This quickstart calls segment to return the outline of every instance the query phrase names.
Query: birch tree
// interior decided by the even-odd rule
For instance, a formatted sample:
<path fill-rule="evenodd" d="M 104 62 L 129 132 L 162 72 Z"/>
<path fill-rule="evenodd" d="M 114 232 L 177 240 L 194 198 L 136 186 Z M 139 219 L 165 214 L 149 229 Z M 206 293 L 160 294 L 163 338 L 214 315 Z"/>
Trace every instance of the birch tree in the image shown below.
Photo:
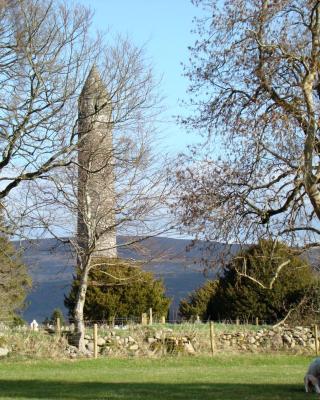
<path fill-rule="evenodd" d="M 27 237 L 41 231 L 59 237 L 66 234 L 81 262 L 78 266 L 82 272 L 83 281 L 82 294 L 79 298 L 79 311 L 77 319 L 77 328 L 80 333 L 80 348 L 84 330 L 83 311 L 88 273 L 93 264 L 92 260 L 97 244 L 103 232 L 97 218 L 88 218 L 85 222 L 90 243 L 83 249 L 74 238 L 75 230 L 75 218 L 79 211 L 78 196 L 78 170 L 92 177 L 108 164 L 117 176 L 117 203 L 108 207 L 116 216 L 113 224 L 103 228 L 145 237 L 164 231 L 158 224 L 162 201 L 165 196 L 165 180 L 149 150 L 154 127 L 153 122 L 159 111 L 159 100 L 154 89 L 158 86 L 151 69 L 144 59 L 143 50 L 132 45 L 129 40 L 109 39 L 108 44 L 103 35 L 90 36 L 92 13 L 85 7 L 57 0 L 13 0 L 0 2 L 0 201 L 6 199 L 5 217 L 9 224 L 0 230 L 18 233 Z M 104 107 L 111 107 L 112 115 L 106 123 L 106 130 L 113 129 L 115 137 L 112 149 L 104 155 L 105 164 L 97 168 L 84 165 L 77 157 L 77 151 L 87 140 L 87 132 L 78 132 L 78 100 L 87 76 L 94 63 L 98 66 L 107 89 L 110 102 L 98 105 L 92 116 Z M 135 239 L 128 242 L 139 242 Z"/>
<path fill-rule="evenodd" d="M 161 108 L 158 93 L 158 84 L 144 56 L 144 52 L 128 40 L 120 39 L 107 49 L 99 64 L 100 78 L 96 71 L 94 74 L 101 83 L 104 101 L 86 111 L 93 120 L 93 127 L 88 126 L 87 145 L 78 144 L 79 155 L 75 151 L 69 165 L 51 172 L 40 181 L 31 182 L 28 188 L 28 197 L 32 210 L 28 216 L 31 225 L 41 227 L 59 240 L 70 244 L 77 262 L 75 273 L 79 283 L 73 314 L 76 329 L 75 342 L 79 349 L 85 351 L 84 335 L 85 331 L 84 309 L 90 274 L 97 270 L 119 267 L 119 274 L 110 273 L 113 280 L 122 282 L 121 265 L 124 269 L 128 263 L 117 259 L 117 251 L 119 247 L 126 247 L 143 259 L 150 259 L 150 255 L 140 251 L 143 240 L 166 232 L 170 229 L 170 220 L 167 205 L 170 192 L 166 170 L 166 161 L 163 153 L 161 161 L 154 146 L 158 142 L 154 122 Z M 126 236 L 124 243 L 116 243 L 116 234 Z M 81 227 L 77 232 L 77 218 Z M 82 100 L 80 100 L 80 115 L 82 112 Z M 66 239 L 61 238 L 63 232 Z"/>

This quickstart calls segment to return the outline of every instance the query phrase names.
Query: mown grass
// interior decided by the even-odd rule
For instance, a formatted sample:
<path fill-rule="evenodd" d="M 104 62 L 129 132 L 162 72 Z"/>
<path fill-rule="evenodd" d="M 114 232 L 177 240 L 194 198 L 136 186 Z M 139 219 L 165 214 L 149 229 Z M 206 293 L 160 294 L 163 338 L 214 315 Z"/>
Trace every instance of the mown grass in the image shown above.
<path fill-rule="evenodd" d="M 220 355 L 216 357 L 184 357 L 156 359 L 108 359 L 69 361 L 2 361 L 0 365 L 0 399 L 64 399 L 87 400 L 101 399 L 110 400 L 172 400 L 263 400 L 295 400 L 307 398 L 303 387 L 303 376 L 311 358 L 303 356 L 275 355 Z M 316 394 L 308 396 L 316 399 Z"/>

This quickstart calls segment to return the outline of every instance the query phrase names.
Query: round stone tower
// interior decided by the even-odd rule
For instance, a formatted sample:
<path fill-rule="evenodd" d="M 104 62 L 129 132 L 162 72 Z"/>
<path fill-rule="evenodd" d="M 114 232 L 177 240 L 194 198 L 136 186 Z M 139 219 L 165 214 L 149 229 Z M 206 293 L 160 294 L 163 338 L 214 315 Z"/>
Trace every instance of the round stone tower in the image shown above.
<path fill-rule="evenodd" d="M 78 219 L 77 240 L 81 257 L 90 254 L 98 257 L 117 258 L 115 222 L 114 166 L 112 136 L 112 117 L 111 102 L 105 86 L 96 67 L 93 66 L 87 78 L 79 98 L 79 112 L 78 133 L 79 137 L 78 156 L 79 167 L 78 176 Z"/>

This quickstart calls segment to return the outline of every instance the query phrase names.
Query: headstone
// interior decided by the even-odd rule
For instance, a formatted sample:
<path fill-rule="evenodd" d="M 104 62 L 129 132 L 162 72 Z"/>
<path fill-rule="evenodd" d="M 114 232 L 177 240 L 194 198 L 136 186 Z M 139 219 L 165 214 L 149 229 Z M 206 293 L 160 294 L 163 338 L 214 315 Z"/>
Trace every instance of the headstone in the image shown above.
<path fill-rule="evenodd" d="M 39 329 L 39 325 L 35 319 L 30 323 L 30 326 L 31 330 L 36 331 L 40 330 Z"/>

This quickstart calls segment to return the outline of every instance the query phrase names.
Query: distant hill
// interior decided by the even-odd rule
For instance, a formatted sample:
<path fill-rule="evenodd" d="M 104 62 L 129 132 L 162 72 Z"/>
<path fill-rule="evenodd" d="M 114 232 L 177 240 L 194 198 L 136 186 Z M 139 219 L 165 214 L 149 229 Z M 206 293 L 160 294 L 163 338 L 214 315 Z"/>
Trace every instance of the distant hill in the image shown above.
<path fill-rule="evenodd" d="M 216 276 L 217 271 L 213 271 L 205 276 L 203 272 L 203 267 L 200 262 L 206 244 L 201 242 L 195 246 L 191 247 L 189 251 L 185 250 L 190 246 L 190 240 L 161 237 L 150 238 L 140 243 L 138 242 L 129 247 L 124 244 L 133 241 L 132 238 L 120 236 L 116 239 L 119 246 L 119 257 L 147 260 L 143 268 L 154 273 L 157 278 L 163 279 L 167 295 L 173 299 L 170 314 L 172 319 L 176 319 L 178 306 L 181 299 L 187 296 L 190 292 L 204 283 L 206 279 Z M 33 279 L 33 288 L 27 299 L 28 306 L 23 313 L 23 318 L 29 321 L 35 319 L 41 322 L 45 317 L 50 316 L 54 308 L 60 308 L 66 315 L 66 310 L 63 303 L 64 295 L 69 292 L 74 272 L 75 259 L 69 246 L 61 243 L 55 239 L 39 239 L 41 240 L 15 242 L 15 246 L 24 248 L 24 260 Z M 212 259 L 216 260 L 219 267 L 221 258 L 228 257 L 238 251 L 237 244 L 231 247 L 218 243 L 213 243 Z"/>

